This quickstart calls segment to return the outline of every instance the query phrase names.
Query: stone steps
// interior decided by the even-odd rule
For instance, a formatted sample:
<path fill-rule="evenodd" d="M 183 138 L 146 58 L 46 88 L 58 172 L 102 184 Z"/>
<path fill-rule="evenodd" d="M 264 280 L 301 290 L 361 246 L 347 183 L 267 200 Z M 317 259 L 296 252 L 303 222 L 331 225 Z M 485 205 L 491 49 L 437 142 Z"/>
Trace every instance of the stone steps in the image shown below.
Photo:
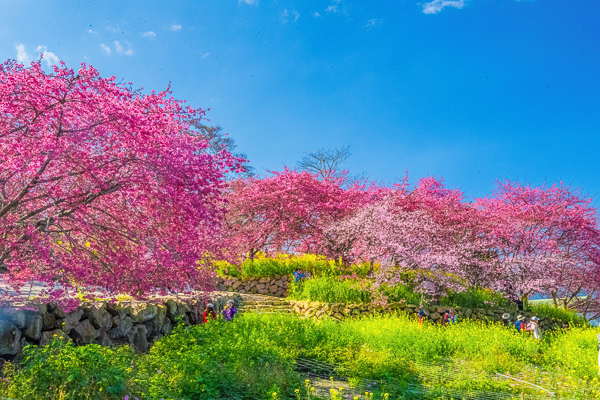
<path fill-rule="evenodd" d="M 256 301 L 249 301 L 251 302 L 245 301 L 244 300 L 243 305 L 248 306 L 262 306 L 266 305 L 271 306 L 281 306 L 290 307 L 289 303 L 285 302 L 280 302 L 268 301 L 264 302 Z"/>
<path fill-rule="evenodd" d="M 259 314 L 266 313 L 271 313 L 276 314 L 274 313 L 284 314 L 288 314 L 293 312 L 290 310 L 283 310 L 263 309 L 253 309 L 251 310 L 238 310 L 238 312 L 242 314 L 247 313 L 255 313 Z"/>
<path fill-rule="evenodd" d="M 276 299 L 270 296 L 251 294 L 241 294 L 241 301 L 237 311 L 241 313 L 246 313 L 250 312 L 255 313 L 293 313 L 293 308 L 288 301 Z"/>
<path fill-rule="evenodd" d="M 242 307 L 237 310 L 240 312 L 252 312 L 269 311 L 287 313 L 289 313 L 293 311 L 292 309 L 283 307 L 272 307 L 264 306 L 266 307 L 248 308 Z"/>

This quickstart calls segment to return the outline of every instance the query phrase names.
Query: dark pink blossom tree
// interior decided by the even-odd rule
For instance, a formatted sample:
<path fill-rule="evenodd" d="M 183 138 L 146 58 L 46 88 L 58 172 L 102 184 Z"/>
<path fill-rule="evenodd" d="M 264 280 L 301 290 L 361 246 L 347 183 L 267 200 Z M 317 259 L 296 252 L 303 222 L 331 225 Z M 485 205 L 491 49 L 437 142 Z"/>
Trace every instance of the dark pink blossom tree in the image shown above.
<path fill-rule="evenodd" d="M 220 200 L 224 173 L 239 166 L 239 162 L 226 151 L 216 154 L 207 152 L 208 142 L 191 129 L 190 122 L 204 113 L 169 97 L 170 92 L 143 94 L 116 83 L 114 77 L 101 78 L 96 70 L 84 64 L 77 72 L 60 65 L 49 74 L 43 71 L 39 62 L 28 67 L 9 62 L 0 66 L 0 268 L 5 282 L 17 288 L 30 281 L 46 282 L 51 290 L 55 282 L 67 290 L 75 285 L 101 287 L 143 296 L 166 287 L 207 287 L 207 272 L 198 269 L 198 262 L 219 252 L 220 241 L 217 235 L 224 211 Z M 62 294 L 55 290 L 53 296 Z"/>
<path fill-rule="evenodd" d="M 368 193 L 363 187 L 343 188 L 344 180 L 336 177 L 318 178 L 316 174 L 285 169 L 281 172 L 273 172 L 268 176 L 261 179 L 254 178 L 232 181 L 227 199 L 229 210 L 227 218 L 228 224 L 228 238 L 233 253 L 246 254 L 251 258 L 260 250 L 270 253 L 283 252 L 301 252 L 321 254 L 336 258 L 343 255 L 343 251 L 335 247 L 331 237 L 326 237 L 326 230 L 333 223 L 348 216 L 366 200 Z"/>

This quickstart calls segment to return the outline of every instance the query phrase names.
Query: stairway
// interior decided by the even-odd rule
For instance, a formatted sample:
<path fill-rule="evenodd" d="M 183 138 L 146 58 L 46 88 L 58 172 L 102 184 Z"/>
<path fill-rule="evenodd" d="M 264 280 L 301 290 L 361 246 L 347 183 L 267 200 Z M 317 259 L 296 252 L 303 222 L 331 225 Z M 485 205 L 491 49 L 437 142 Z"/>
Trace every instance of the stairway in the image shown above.
<path fill-rule="evenodd" d="M 238 307 L 238 312 L 243 313 L 247 312 L 266 313 L 291 313 L 294 309 L 287 300 L 268 296 L 252 294 L 241 294 L 242 301 Z"/>

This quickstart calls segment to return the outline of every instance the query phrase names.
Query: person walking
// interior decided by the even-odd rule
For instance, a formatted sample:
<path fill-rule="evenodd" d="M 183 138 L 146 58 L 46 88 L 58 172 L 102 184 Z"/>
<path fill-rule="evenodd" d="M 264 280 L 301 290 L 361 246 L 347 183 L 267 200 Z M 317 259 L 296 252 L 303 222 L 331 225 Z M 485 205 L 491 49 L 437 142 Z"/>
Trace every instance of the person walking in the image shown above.
<path fill-rule="evenodd" d="M 234 317 L 237 312 L 237 311 L 234 307 L 234 301 L 230 299 L 231 300 L 228 300 L 226 305 L 224 309 L 221 312 L 222 316 L 223 314 L 224 321 L 233 321 Z"/>
<path fill-rule="evenodd" d="M 420 304 L 420 308 L 418 312 L 418 321 L 419 325 L 423 326 L 423 321 L 426 319 L 427 315 L 427 311 L 424 309 L 422 304 Z"/>
<path fill-rule="evenodd" d="M 599 353 L 598 354 L 598 369 L 599 367 L 598 373 L 600 376 L 600 334 L 598 334 L 597 337 L 599 344 L 598 343 L 598 348 L 597 348 Z"/>
<path fill-rule="evenodd" d="M 204 312 L 203 313 L 203 322 L 206 323 L 210 320 L 215 320 L 217 316 L 214 310 L 214 307 L 212 303 L 208 303 L 206 308 Z"/>

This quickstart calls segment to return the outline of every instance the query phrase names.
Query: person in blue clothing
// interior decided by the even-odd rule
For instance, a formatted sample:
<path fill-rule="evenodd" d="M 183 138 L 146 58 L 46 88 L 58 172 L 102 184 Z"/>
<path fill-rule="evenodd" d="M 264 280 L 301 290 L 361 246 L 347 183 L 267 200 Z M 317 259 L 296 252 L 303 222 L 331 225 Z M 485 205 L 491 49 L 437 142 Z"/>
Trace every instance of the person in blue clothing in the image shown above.
<path fill-rule="evenodd" d="M 457 321 L 457 316 L 454 309 L 452 308 L 450 308 L 447 313 L 444 314 L 446 324 L 452 325 L 456 323 Z"/>
<path fill-rule="evenodd" d="M 293 275 L 295 279 L 295 282 L 299 282 L 307 277 L 307 275 L 303 273 L 302 273 L 301 269 L 297 268 L 294 272 Z"/>
<path fill-rule="evenodd" d="M 515 323 L 515 328 L 516 328 L 518 332 L 525 332 L 525 317 L 521 315 L 520 314 L 517 318 L 517 320 Z"/>

